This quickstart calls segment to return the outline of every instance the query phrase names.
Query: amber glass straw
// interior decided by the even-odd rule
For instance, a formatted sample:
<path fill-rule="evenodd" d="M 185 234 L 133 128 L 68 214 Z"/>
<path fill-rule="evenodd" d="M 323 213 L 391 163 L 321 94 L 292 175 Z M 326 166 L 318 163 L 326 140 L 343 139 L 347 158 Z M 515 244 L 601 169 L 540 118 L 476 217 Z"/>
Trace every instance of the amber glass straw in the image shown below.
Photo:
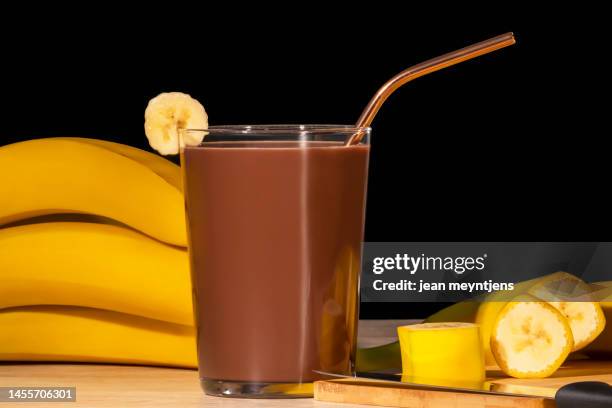
<path fill-rule="evenodd" d="M 357 127 L 368 127 L 371 123 L 382 105 L 393 92 L 403 85 L 415 79 L 436 71 L 497 50 L 515 44 L 514 34 L 510 32 L 466 47 L 431 59 L 415 65 L 397 74 L 383 85 L 372 98 L 361 115 L 356 124 Z M 365 134 L 364 132 L 358 132 L 350 137 L 345 144 L 350 145 L 359 143 Z"/>

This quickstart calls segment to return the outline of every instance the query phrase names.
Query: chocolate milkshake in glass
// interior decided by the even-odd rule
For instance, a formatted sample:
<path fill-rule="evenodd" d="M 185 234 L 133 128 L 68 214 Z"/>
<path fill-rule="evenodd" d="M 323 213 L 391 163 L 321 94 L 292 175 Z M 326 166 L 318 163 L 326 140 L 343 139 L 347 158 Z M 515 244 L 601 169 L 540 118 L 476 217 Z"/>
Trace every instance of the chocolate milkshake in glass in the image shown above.
<path fill-rule="evenodd" d="M 328 125 L 258 125 L 246 126 L 211 127 L 207 130 L 182 130 L 203 133 L 205 137 L 199 146 L 186 146 L 181 152 L 189 234 L 189 249 L 196 321 L 200 380 L 204 391 L 210 395 L 265 398 L 312 396 L 312 381 L 322 378 L 316 371 L 352 374 L 354 366 L 358 312 L 358 295 L 369 151 L 369 128 Z M 358 144 L 346 146 L 344 142 L 358 131 L 365 135 Z"/>

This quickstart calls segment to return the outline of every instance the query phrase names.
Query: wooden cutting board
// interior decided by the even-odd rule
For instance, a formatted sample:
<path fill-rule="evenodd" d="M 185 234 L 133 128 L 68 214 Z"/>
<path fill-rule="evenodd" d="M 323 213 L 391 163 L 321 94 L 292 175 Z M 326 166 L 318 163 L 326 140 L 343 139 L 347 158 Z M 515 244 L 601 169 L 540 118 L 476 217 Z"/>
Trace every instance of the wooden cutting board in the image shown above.
<path fill-rule="evenodd" d="M 601 381 L 612 385 L 612 361 L 574 361 L 567 363 L 552 376 L 544 379 L 518 379 L 505 377 L 499 370 L 493 369 L 487 371 L 491 391 L 528 395 L 532 397 L 485 394 L 446 390 L 435 388 L 424 389 L 411 387 L 407 384 L 383 382 L 372 380 L 342 379 L 316 382 L 314 387 L 315 399 L 322 401 L 352 403 L 392 407 L 433 408 L 464 407 L 551 408 L 556 407 L 552 399 L 559 388 L 570 383 L 582 381 Z"/>

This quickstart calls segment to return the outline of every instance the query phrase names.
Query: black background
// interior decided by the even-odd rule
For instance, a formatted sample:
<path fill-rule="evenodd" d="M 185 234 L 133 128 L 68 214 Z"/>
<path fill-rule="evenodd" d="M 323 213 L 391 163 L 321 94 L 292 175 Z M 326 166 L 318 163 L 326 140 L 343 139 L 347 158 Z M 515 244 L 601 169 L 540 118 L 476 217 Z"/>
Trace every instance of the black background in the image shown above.
<path fill-rule="evenodd" d="M 609 237 L 609 149 L 604 137 L 609 132 L 594 125 L 603 110 L 591 107 L 593 100 L 606 97 L 602 76 L 607 64 L 601 57 L 607 49 L 593 30 L 598 10 L 591 10 L 585 19 L 572 9 L 561 16 L 554 7 L 541 12 L 525 7 L 479 8 L 483 15 L 474 16 L 474 10 L 452 10 L 444 4 L 434 4 L 435 11 L 399 10 L 395 4 L 354 4 L 335 15 L 328 8 L 237 6 L 232 14 L 209 13 L 176 4 L 160 8 L 157 16 L 93 8 L 73 8 L 74 16 L 60 21 L 49 10 L 37 9 L 38 18 L 2 31 L 2 54 L 0 145 L 37 137 L 65 135 L 105 138 L 147 149 L 142 117 L 147 101 L 161 91 L 187 91 L 205 105 L 211 124 L 300 123 L 353 123 L 376 89 L 391 76 L 413 64 L 507 31 L 515 31 L 517 45 L 420 79 L 405 86 L 388 100 L 374 122 L 365 239 L 369 241 L 523 241 L 604 240 Z M 361 317 L 378 318 L 424 317 L 436 306 L 429 304 L 363 304 Z"/>

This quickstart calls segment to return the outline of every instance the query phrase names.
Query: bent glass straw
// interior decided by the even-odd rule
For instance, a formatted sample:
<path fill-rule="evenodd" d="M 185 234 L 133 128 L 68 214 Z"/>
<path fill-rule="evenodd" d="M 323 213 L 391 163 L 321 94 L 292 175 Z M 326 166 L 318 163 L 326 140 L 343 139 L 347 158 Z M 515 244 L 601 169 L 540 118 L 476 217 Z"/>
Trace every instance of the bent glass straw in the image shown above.
<path fill-rule="evenodd" d="M 431 73 L 482 55 L 487 54 L 502 48 L 515 44 L 515 39 L 513 33 L 509 32 L 466 47 L 431 59 L 415 65 L 401 72 L 393 77 L 380 88 L 370 101 L 356 123 L 356 127 L 369 127 L 382 105 L 393 92 L 403 85 L 415 79 Z M 351 145 L 359 143 L 366 133 L 358 132 L 353 135 L 346 141 L 345 145 Z"/>

